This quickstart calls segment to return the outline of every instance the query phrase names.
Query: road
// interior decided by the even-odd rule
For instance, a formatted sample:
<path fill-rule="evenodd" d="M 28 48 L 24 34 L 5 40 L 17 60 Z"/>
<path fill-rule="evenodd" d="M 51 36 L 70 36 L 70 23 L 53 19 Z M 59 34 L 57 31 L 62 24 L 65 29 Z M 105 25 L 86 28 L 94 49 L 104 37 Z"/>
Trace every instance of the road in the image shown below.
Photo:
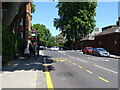
<path fill-rule="evenodd" d="M 118 59 L 104 57 L 100 57 L 89 55 L 83 54 L 82 52 L 68 51 L 42 51 L 44 52 L 44 56 L 45 62 L 44 61 L 45 67 L 47 67 L 50 72 L 50 77 L 49 77 L 45 79 L 49 79 L 47 82 L 52 84 L 54 88 L 118 88 Z M 51 78 L 51 82 L 50 80 Z"/>

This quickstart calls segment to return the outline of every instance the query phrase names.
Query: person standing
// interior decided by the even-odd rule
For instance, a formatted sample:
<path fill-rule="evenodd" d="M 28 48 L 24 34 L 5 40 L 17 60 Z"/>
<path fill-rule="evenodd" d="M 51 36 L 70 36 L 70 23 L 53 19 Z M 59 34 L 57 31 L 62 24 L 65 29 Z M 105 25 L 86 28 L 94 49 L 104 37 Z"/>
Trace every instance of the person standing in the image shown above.
<path fill-rule="evenodd" d="M 29 59 L 30 55 L 29 47 L 27 46 L 24 51 L 25 59 Z"/>
<path fill-rule="evenodd" d="M 31 43 L 29 45 L 30 57 L 31 58 L 33 54 L 34 50 L 33 52 L 33 47 Z"/>

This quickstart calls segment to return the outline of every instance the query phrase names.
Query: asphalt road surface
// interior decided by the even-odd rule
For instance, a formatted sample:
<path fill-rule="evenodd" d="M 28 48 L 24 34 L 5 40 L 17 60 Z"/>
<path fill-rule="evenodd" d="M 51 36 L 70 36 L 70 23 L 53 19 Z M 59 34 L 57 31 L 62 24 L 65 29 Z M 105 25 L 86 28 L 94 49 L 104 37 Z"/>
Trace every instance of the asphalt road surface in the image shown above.
<path fill-rule="evenodd" d="M 118 59 L 111 58 L 105 57 L 100 57 L 89 55 L 83 54 L 82 52 L 68 51 L 44 51 L 44 58 L 46 59 L 46 63 L 49 71 L 50 71 L 51 80 L 54 87 L 55 88 L 118 88 Z"/>
<path fill-rule="evenodd" d="M 111 58 L 105 57 L 100 57 L 89 55 L 83 54 L 82 52 L 68 51 L 44 51 L 44 55 L 46 59 L 46 63 L 50 65 L 48 65 L 48 69 L 50 72 L 51 78 L 54 88 L 118 88 L 118 59 Z"/>

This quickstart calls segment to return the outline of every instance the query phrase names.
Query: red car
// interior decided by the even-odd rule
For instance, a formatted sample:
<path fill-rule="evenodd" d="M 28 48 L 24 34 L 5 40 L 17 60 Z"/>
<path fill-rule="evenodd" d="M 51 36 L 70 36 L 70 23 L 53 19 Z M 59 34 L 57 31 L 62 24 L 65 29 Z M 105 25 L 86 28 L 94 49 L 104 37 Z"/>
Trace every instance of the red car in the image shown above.
<path fill-rule="evenodd" d="M 83 54 L 92 54 L 93 48 L 94 47 L 85 47 L 83 50 Z"/>

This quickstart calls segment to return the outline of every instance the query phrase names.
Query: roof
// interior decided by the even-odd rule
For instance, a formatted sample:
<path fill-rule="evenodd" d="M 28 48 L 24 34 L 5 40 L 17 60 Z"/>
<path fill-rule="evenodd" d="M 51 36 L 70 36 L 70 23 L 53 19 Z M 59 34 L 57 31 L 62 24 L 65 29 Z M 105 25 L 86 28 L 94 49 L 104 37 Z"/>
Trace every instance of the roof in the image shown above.
<path fill-rule="evenodd" d="M 90 37 L 86 37 L 80 40 L 81 41 L 90 40 L 94 40 L 95 37 L 93 36 L 88 36 Z"/>
<path fill-rule="evenodd" d="M 120 26 L 115 26 L 117 27 L 110 28 L 103 31 L 104 32 L 99 33 L 96 35 L 94 36 L 98 36 L 107 34 L 116 33 L 120 33 Z"/>
<path fill-rule="evenodd" d="M 93 37 L 99 33 L 99 31 L 95 32 L 97 31 L 95 31 L 91 33 L 86 35 L 84 38 L 79 41 L 93 40 L 95 39 L 95 37 Z"/>

